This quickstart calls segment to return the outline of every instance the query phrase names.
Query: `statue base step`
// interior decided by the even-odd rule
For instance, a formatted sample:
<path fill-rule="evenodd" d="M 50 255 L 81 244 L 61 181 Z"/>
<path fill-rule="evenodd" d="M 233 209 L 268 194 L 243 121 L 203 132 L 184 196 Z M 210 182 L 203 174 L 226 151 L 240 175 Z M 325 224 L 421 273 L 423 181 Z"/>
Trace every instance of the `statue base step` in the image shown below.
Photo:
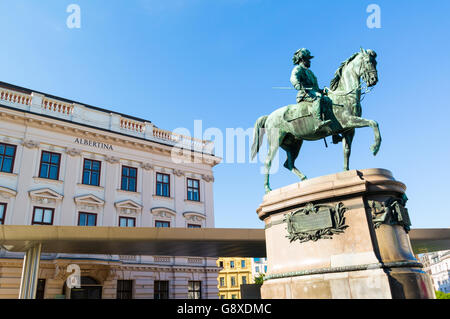
<path fill-rule="evenodd" d="M 344 172 L 320 177 L 304 181 L 272 191 L 264 196 L 263 202 L 257 210 L 259 218 L 265 222 L 265 226 L 268 272 L 261 290 L 262 299 L 279 298 L 386 298 L 435 298 L 434 290 L 429 277 L 413 254 L 408 234 L 410 224 L 408 212 L 405 206 L 407 199 L 404 193 L 406 188 L 404 184 L 395 180 L 389 170 L 379 169 L 365 169 Z"/>

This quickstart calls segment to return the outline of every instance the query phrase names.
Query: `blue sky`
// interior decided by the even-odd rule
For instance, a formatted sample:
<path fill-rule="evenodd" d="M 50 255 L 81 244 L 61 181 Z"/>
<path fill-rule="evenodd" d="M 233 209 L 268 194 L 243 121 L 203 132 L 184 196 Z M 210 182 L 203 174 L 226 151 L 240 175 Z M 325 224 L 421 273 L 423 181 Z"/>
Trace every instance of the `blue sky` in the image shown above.
<path fill-rule="evenodd" d="M 450 220 L 444 199 L 449 197 L 450 163 L 449 103 L 446 95 L 450 86 L 450 45 L 448 40 L 450 1 L 265 1 L 261 0 L 121 1 L 64 0 L 44 1 L 0 1 L 0 80 L 40 91 L 151 120 L 159 127 L 170 130 L 183 126 L 193 132 L 194 120 L 202 120 L 203 128 L 251 128 L 259 116 L 269 114 L 277 108 L 295 101 L 295 90 L 273 90 L 277 86 L 290 86 L 291 58 L 296 49 L 306 46 L 315 56 L 311 68 L 318 77 L 320 86 L 327 86 L 338 65 L 361 47 L 374 49 L 378 54 L 379 83 L 363 102 L 363 116 L 379 122 L 383 140 L 379 154 L 375 158 L 368 150 L 374 139 L 370 128 L 357 129 L 350 164 L 351 169 L 379 167 L 391 170 L 396 178 L 407 185 L 408 206 L 414 228 L 450 227 Z M 215 168 L 215 211 L 216 227 L 251 228 L 264 227 L 255 212 L 264 194 L 263 177 L 259 172 L 259 164 L 238 164 L 222 163 Z M 341 171 L 343 159 L 341 144 L 325 147 L 322 141 L 305 143 L 296 164 L 310 178 Z M 381 9 L 381 29 L 369 29 L 366 25 L 367 5 L 377 3 Z M 81 7 L 81 29 L 70 29 L 66 27 L 67 6 L 73 3 Z M 297 177 L 281 167 L 271 178 L 272 187 L 276 188 L 297 182 Z M 285 155 L 282 151 L 279 162 L 284 163 Z"/>

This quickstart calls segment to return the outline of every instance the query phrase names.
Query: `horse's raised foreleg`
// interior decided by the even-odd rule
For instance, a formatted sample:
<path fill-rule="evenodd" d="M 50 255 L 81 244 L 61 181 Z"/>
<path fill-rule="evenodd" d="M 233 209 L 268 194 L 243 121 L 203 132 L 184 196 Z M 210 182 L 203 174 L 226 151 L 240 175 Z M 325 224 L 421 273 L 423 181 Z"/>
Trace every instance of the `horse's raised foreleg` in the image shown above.
<path fill-rule="evenodd" d="M 347 132 L 343 134 L 343 139 L 342 139 L 344 155 L 344 171 L 350 170 L 349 169 L 349 160 L 351 153 L 351 147 L 353 138 L 355 133 L 354 129 L 352 130 Z"/>
<path fill-rule="evenodd" d="M 302 180 L 304 180 L 308 178 L 300 171 L 295 167 L 295 161 L 298 156 L 301 147 L 303 142 L 303 140 L 298 140 L 296 139 L 293 144 L 289 144 L 289 145 L 282 144 L 281 147 L 286 151 L 287 157 L 287 158 L 284 164 L 284 167 L 291 171 L 296 175 Z"/>
<path fill-rule="evenodd" d="M 345 128 L 351 129 L 353 128 L 370 127 L 372 128 L 374 132 L 375 142 L 371 147 L 371 149 L 373 153 L 373 156 L 377 154 L 379 150 L 381 142 L 381 137 L 378 124 L 376 121 L 362 118 L 361 117 L 351 116 L 347 121 Z"/>

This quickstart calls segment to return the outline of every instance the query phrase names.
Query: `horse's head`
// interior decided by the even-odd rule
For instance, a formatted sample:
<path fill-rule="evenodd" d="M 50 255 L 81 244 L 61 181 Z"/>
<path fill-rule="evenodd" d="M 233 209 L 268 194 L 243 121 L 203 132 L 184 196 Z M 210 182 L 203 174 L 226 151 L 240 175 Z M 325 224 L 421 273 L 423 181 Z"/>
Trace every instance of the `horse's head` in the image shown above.
<path fill-rule="evenodd" d="M 378 75 L 376 65 L 377 67 L 377 63 L 376 59 L 377 55 L 374 51 L 370 49 L 366 50 L 362 48 L 358 55 L 360 56 L 358 76 L 361 77 L 368 87 L 371 87 L 377 84 L 378 80 Z"/>
<path fill-rule="evenodd" d="M 345 91 L 350 90 L 350 92 L 359 84 L 359 80 L 361 77 L 368 87 L 376 85 L 378 81 L 378 75 L 376 67 L 377 64 L 375 51 L 371 50 L 366 50 L 361 48 L 361 51 L 354 54 L 340 65 L 336 72 L 334 77 L 331 81 L 330 86 L 331 91 L 340 90 Z M 356 81 L 348 80 L 352 77 Z"/>

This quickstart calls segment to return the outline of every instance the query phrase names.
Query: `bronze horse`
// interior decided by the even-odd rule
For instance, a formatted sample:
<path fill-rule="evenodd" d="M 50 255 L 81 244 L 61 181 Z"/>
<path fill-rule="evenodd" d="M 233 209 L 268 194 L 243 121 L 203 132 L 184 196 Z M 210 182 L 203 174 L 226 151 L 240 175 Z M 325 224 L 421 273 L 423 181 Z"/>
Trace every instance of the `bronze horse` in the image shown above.
<path fill-rule="evenodd" d="M 333 140 L 339 141 L 338 136 L 342 138 L 344 154 L 344 170 L 348 170 L 352 142 L 355 132 L 355 128 L 370 127 L 374 130 L 375 142 L 370 148 L 375 156 L 380 149 L 381 138 L 378 123 L 373 120 L 362 118 L 361 99 L 361 79 L 370 87 L 375 85 L 378 81 L 376 54 L 373 50 L 366 50 L 362 49 L 341 64 L 331 82 L 330 88 L 327 93 L 330 103 L 330 107 L 324 111 L 324 118 L 332 121 L 330 125 L 318 131 L 314 131 L 315 120 L 308 111 L 307 102 L 281 107 L 270 114 L 259 118 L 255 124 L 254 136 L 251 154 L 252 159 L 256 156 L 262 143 L 264 133 L 267 133 L 268 141 L 268 154 L 265 160 L 265 187 L 266 193 L 270 192 L 269 173 L 272 161 L 279 147 L 285 150 L 287 154 L 287 159 L 284 166 L 303 180 L 307 177 L 297 169 L 294 164 L 304 140 L 313 141 L 333 135 Z M 299 116 L 295 119 L 286 119 L 285 112 L 297 108 Z"/>

